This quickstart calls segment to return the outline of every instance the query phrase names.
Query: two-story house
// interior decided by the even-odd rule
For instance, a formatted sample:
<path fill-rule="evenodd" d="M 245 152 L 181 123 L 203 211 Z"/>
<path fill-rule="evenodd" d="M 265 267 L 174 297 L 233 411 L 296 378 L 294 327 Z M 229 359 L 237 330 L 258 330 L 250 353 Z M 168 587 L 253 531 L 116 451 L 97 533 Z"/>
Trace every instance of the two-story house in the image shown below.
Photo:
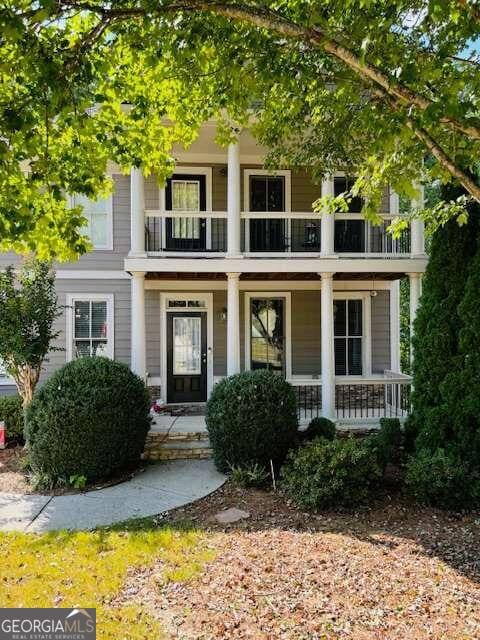
<path fill-rule="evenodd" d="M 162 189 L 152 175 L 146 178 L 135 168 L 128 177 L 110 166 L 116 189 L 110 199 L 94 203 L 82 199 L 94 250 L 74 264 L 58 264 L 57 286 L 60 303 L 67 306 L 59 322 L 61 351 L 53 352 L 46 366 L 45 376 L 68 360 L 87 354 L 103 354 L 126 363 L 154 389 L 153 395 L 169 404 L 205 403 L 216 380 L 244 370 L 270 368 L 285 376 L 296 388 L 301 420 L 320 414 L 347 422 L 376 420 L 383 415 L 405 415 L 409 405 L 409 377 L 400 373 L 400 327 L 399 278 L 410 277 L 411 316 L 415 314 L 426 264 L 422 223 L 416 221 L 401 239 L 394 239 L 385 231 L 391 218 L 398 214 L 398 196 L 386 190 L 382 205 L 383 226 L 374 226 L 361 217 L 361 200 L 353 199 L 348 213 L 320 216 L 312 211 L 312 203 L 323 193 L 339 194 L 347 188 L 347 178 L 340 172 L 316 185 L 305 171 L 287 169 L 271 172 L 262 168 L 265 152 L 246 130 L 225 150 L 214 143 L 215 124 L 206 122 L 197 141 L 187 150 L 174 150 L 178 167 Z M 10 381 L 3 377 L 3 391 L 11 389 Z M 12 255 L 3 255 L 3 265 L 12 261 Z"/>

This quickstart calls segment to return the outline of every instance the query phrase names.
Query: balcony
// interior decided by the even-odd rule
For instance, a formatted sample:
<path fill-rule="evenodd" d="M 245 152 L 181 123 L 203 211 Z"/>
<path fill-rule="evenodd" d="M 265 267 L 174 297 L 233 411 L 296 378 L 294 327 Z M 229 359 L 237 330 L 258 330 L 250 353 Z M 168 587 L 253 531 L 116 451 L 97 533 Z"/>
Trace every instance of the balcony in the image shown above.
<path fill-rule="evenodd" d="M 225 257 L 228 249 L 228 215 L 226 211 L 168 211 L 146 210 L 145 215 L 145 248 L 148 255 L 154 257 Z M 256 258 L 296 257 L 303 258 L 316 257 L 332 253 L 322 245 L 322 218 L 317 214 L 310 212 L 241 212 L 240 217 L 240 252 L 243 257 Z M 339 257 L 356 258 L 408 258 L 411 252 L 410 229 L 406 230 L 399 238 L 394 238 L 386 231 L 393 217 L 390 213 L 383 215 L 383 224 L 374 225 L 359 214 L 337 214 L 334 219 L 327 215 L 327 224 L 333 225 L 334 254 Z"/>

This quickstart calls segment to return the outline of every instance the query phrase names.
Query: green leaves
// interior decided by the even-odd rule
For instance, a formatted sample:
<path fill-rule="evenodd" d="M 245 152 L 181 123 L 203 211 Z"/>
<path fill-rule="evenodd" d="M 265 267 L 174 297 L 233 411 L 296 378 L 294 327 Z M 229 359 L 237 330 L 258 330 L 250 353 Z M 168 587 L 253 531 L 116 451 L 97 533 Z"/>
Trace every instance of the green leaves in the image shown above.
<path fill-rule="evenodd" d="M 69 206 L 68 195 L 79 192 L 92 197 L 103 192 L 109 160 L 126 173 L 131 165 L 142 166 L 146 174 L 156 173 L 161 184 L 174 169 L 174 148 L 187 148 L 196 138 L 202 123 L 214 117 L 219 121 L 217 141 L 225 146 L 231 138 L 231 125 L 251 126 L 260 143 L 270 148 L 266 161 L 269 166 L 308 166 L 316 179 L 337 169 L 358 177 L 354 188 L 369 201 L 364 214 L 375 220 L 377 206 L 387 183 L 410 197 L 412 180 L 451 179 L 452 169 L 438 161 L 422 166 L 427 150 L 412 126 L 425 130 L 456 167 L 475 167 L 480 153 L 480 138 L 462 132 L 462 127 L 479 128 L 480 76 L 476 62 L 460 62 L 466 46 L 479 32 L 470 10 L 454 0 L 444 2 L 429 0 L 351 0 L 345 1 L 271 0 L 234 5 L 252 19 L 221 15 L 229 3 L 198 11 L 188 0 L 174 11 L 169 2 L 139 2 L 134 6 L 144 14 L 132 16 L 132 3 L 95 2 L 78 12 L 51 0 L 36 1 L 20 0 L 0 11 L 0 249 L 37 250 L 41 256 L 70 261 L 89 247 L 78 231 L 82 223 L 80 213 Z M 267 15 L 266 9 L 293 26 L 307 29 L 303 38 L 278 33 L 273 17 L 268 27 L 256 25 L 254 17 Z M 321 47 L 325 40 L 342 46 L 359 65 L 351 64 Z M 387 81 L 387 88 L 362 71 L 367 65 Z M 399 99 L 392 86 L 411 92 L 412 100 Z M 31 175 L 25 180 L 19 176 L 31 159 Z M 435 210 L 424 218 L 429 221 L 445 214 Z M 324 37 L 312 44 L 310 28 Z"/>

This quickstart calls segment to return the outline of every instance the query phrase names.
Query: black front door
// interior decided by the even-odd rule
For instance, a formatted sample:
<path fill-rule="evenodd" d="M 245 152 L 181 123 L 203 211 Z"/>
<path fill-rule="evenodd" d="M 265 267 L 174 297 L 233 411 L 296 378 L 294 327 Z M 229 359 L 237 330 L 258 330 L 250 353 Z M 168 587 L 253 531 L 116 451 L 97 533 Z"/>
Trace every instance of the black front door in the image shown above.
<path fill-rule="evenodd" d="M 167 399 L 169 403 L 205 402 L 207 398 L 207 345 L 206 312 L 195 313 L 169 312 L 167 316 Z"/>
<path fill-rule="evenodd" d="M 206 247 L 206 219 L 202 218 L 185 216 L 185 212 L 191 212 L 206 211 L 206 175 L 175 174 L 167 180 L 165 192 L 165 203 L 167 211 L 181 211 L 184 215 L 180 217 L 166 218 L 166 249 L 180 251 L 204 251 Z"/>

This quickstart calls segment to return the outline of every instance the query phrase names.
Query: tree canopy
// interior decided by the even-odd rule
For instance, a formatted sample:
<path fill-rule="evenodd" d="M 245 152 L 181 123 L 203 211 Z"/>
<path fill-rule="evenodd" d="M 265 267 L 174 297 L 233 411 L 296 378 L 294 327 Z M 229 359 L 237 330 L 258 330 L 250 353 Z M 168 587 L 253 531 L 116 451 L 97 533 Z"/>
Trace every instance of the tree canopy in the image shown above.
<path fill-rule="evenodd" d="M 218 141 L 225 144 L 232 138 L 232 128 L 250 127 L 259 141 L 270 149 L 266 162 L 270 166 L 309 166 L 315 179 L 340 168 L 357 177 L 351 195 L 362 194 L 367 200 L 365 214 L 374 218 L 385 183 L 408 197 L 415 197 L 414 184 L 421 179 L 458 180 L 470 198 L 480 202 L 480 189 L 474 175 L 480 148 L 480 61 L 467 50 L 480 31 L 480 5 L 474 0 L 229 0 L 222 2 L 207 0 L 3 0 L 0 19 L 0 249 L 36 250 L 40 257 L 73 258 L 89 246 L 81 231 L 81 209 L 69 206 L 68 194 L 81 193 L 92 198 L 106 194 L 112 186 L 105 172 L 109 158 L 127 172 L 130 166 L 141 166 L 147 175 L 154 171 L 162 182 L 173 170 L 172 144 L 190 145 L 205 119 L 218 119 Z M 454 217 L 464 220 L 464 199 L 422 214 L 430 224 Z"/>

